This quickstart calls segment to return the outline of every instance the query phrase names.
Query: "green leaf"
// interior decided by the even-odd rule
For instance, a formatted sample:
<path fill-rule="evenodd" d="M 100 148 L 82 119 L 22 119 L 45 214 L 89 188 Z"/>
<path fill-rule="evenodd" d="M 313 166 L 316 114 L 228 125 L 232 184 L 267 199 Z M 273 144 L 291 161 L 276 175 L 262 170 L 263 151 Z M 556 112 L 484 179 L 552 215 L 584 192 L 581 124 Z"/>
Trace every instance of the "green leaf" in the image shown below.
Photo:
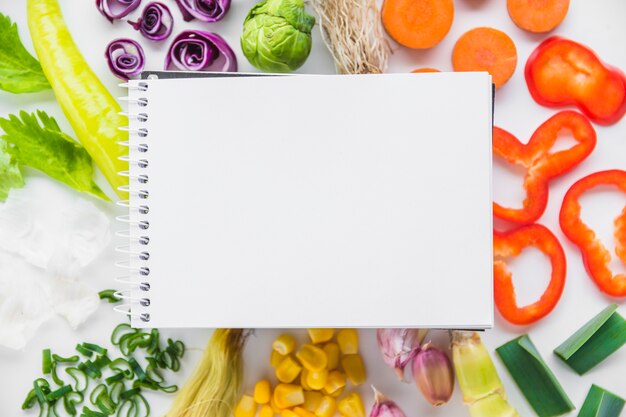
<path fill-rule="evenodd" d="M 35 115 L 22 111 L 19 118 L 10 114 L 8 119 L 0 118 L 0 127 L 6 132 L 2 137 L 7 143 L 9 152 L 20 165 L 25 165 L 39 170 L 79 191 L 88 193 L 108 201 L 109 199 L 93 181 L 93 168 L 91 158 L 85 149 L 77 142 L 61 131 L 55 119 L 40 111 Z"/>
<path fill-rule="evenodd" d="M 0 89 L 15 93 L 30 93 L 50 89 L 51 87 L 43 72 L 41 65 L 25 48 L 21 42 L 17 29 L 17 25 L 12 23 L 9 17 L 0 13 Z"/>
<path fill-rule="evenodd" d="M 560 415 L 573 410 L 574 406 L 554 375 L 543 360 L 533 343 L 527 335 L 523 335 L 497 348 L 496 351 L 524 396 L 539 417 L 551 417 Z"/>
<path fill-rule="evenodd" d="M 24 181 L 15 159 L 9 152 L 7 144 L 2 140 L 0 140 L 0 201 L 4 202 L 8 196 L 9 192 L 12 188 L 20 188 L 24 186 Z"/>
<path fill-rule="evenodd" d="M 611 304 L 593 318 L 555 349 L 554 353 L 576 372 L 581 375 L 596 366 L 626 343 L 626 320 L 616 311 L 617 305 Z"/>
<path fill-rule="evenodd" d="M 624 407 L 625 401 L 620 397 L 593 384 L 577 417 L 618 417 Z"/>

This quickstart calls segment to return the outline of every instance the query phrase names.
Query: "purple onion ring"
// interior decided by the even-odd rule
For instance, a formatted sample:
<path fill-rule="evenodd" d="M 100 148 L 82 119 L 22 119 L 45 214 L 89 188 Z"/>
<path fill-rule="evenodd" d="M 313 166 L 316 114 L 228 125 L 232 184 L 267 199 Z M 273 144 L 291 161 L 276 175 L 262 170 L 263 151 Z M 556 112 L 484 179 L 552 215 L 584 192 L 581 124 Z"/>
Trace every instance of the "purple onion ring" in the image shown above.
<path fill-rule="evenodd" d="M 116 39 L 108 45 L 105 55 L 111 72 L 120 79 L 127 80 L 134 76 L 138 75 L 143 70 L 145 63 L 145 59 L 144 52 L 140 44 L 133 40 L 129 39 Z"/>
<path fill-rule="evenodd" d="M 96 6 L 101 13 L 112 23 L 115 19 L 120 19 L 126 16 L 136 9 L 140 4 L 142 0 L 96 0 Z"/>
<path fill-rule="evenodd" d="M 205 22 L 215 22 L 221 20 L 229 10 L 231 0 L 176 0 L 185 21 L 189 21 L 195 19 Z"/>
<path fill-rule="evenodd" d="M 234 53 L 223 38 L 214 33 L 202 31 L 191 30 L 187 30 L 178 35 L 171 44 L 165 60 L 165 70 L 171 70 L 194 71 L 212 71 L 233 72 L 237 72 L 237 61 Z"/>
<path fill-rule="evenodd" d="M 147 5 L 144 9 L 140 18 L 135 22 L 128 22 L 134 29 L 139 31 L 145 37 L 151 40 L 158 41 L 164 40 L 172 33 L 173 27 L 173 18 L 168 6 L 158 2 L 154 2 Z"/>

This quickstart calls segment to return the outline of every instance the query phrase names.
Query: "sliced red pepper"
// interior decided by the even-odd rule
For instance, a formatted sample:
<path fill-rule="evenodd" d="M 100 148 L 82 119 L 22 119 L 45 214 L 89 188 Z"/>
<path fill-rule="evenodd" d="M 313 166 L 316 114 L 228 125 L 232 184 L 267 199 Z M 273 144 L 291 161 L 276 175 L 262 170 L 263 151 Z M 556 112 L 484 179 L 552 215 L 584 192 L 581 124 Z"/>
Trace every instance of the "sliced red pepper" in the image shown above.
<path fill-rule="evenodd" d="M 626 297 L 626 274 L 613 274 L 609 268 L 609 263 L 611 259 L 611 254 L 602 244 L 594 232 L 580 219 L 581 207 L 579 201 L 581 195 L 593 188 L 600 186 L 613 186 L 626 193 L 626 171 L 618 170 L 609 170 L 591 174 L 574 183 L 565 195 L 560 212 L 559 219 L 561 228 L 565 235 L 580 249 L 586 269 L 600 290 L 613 297 Z M 616 245 L 615 252 L 619 259 L 626 265 L 626 206 L 614 221 Z"/>
<path fill-rule="evenodd" d="M 514 324 L 523 325 L 534 323 L 549 314 L 557 304 L 562 294 L 564 288 L 566 275 L 566 260 L 564 251 L 559 241 L 549 229 L 539 224 L 525 226 L 506 232 L 500 232 L 494 231 L 494 286 L 495 304 L 502 316 L 508 321 Z M 505 257 L 517 256 L 528 246 L 535 247 L 549 257 L 552 269 L 550 281 L 546 289 L 538 301 L 523 307 L 518 306 L 512 279 L 512 273 L 508 270 L 505 261 L 501 259 Z"/>
<path fill-rule="evenodd" d="M 594 149 L 596 142 L 596 134 L 594 129 L 587 119 L 579 113 L 572 111 L 561 111 L 553 116 L 541 125 L 533 134 L 527 144 L 523 144 L 510 133 L 498 127 L 494 127 L 493 134 L 493 153 L 510 163 L 520 165 L 528 170 L 523 184 L 526 194 L 522 208 L 507 208 L 493 202 L 493 212 L 496 217 L 519 224 L 531 224 L 538 220 L 545 210 L 548 202 L 548 184 L 551 179 L 565 173 L 573 168 L 586 158 Z M 550 151 L 557 140 L 559 133 L 565 130 L 570 131 L 577 144 L 568 149 L 552 153 Z"/>
<path fill-rule="evenodd" d="M 575 105 L 594 122 L 603 125 L 610 125 L 621 119 L 626 112 L 626 77 L 622 71 L 605 63 L 588 47 L 564 38 L 556 36 L 547 39 L 538 46 L 529 57 L 525 69 L 525 76 L 529 91 L 536 102 L 542 105 L 550 107 L 561 107 L 569 105 Z"/>

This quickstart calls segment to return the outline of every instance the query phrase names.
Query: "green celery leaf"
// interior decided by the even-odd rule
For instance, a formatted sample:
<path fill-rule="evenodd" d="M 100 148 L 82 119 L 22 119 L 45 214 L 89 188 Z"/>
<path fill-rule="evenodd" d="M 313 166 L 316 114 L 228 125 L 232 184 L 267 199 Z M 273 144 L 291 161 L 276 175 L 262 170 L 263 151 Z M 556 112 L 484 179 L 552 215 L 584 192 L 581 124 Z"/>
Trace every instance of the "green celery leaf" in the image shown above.
<path fill-rule="evenodd" d="M 30 93 L 50 89 L 51 87 L 43 72 L 41 65 L 25 48 L 21 42 L 17 29 L 17 25 L 12 23 L 9 17 L 0 13 L 0 89 L 13 93 Z"/>
<path fill-rule="evenodd" d="M 12 188 L 20 188 L 24 186 L 24 182 L 20 171 L 17 164 L 12 156 L 9 152 L 7 145 L 3 140 L 0 140 L 0 201 L 4 202 L 8 196 L 9 192 Z"/>
<path fill-rule="evenodd" d="M 44 111 L 37 111 L 37 115 L 21 111 L 19 117 L 10 114 L 8 119 L 0 118 L 0 127 L 6 132 L 2 137 L 9 145 L 8 149 L 18 164 L 28 166 L 39 170 L 79 191 L 88 193 L 108 201 L 109 199 L 93 181 L 93 168 L 91 158 L 85 149 L 77 142 L 61 131 L 55 119 L 49 116 Z"/>

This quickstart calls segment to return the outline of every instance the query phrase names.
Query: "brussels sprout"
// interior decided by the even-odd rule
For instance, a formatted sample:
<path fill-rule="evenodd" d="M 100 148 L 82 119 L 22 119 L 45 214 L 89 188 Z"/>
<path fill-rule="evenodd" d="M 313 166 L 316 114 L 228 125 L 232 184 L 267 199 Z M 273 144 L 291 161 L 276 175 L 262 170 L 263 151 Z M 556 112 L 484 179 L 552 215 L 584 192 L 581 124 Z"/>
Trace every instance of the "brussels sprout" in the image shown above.
<path fill-rule="evenodd" d="M 310 52 L 312 43 L 311 30 L 315 23 L 315 18 L 306 13 L 303 0 L 265 0 L 255 5 L 248 14 L 244 22 L 244 28 L 241 38 L 241 46 L 244 54 L 251 64 L 261 70 L 268 72 L 289 72 L 295 70 L 304 64 Z"/>

